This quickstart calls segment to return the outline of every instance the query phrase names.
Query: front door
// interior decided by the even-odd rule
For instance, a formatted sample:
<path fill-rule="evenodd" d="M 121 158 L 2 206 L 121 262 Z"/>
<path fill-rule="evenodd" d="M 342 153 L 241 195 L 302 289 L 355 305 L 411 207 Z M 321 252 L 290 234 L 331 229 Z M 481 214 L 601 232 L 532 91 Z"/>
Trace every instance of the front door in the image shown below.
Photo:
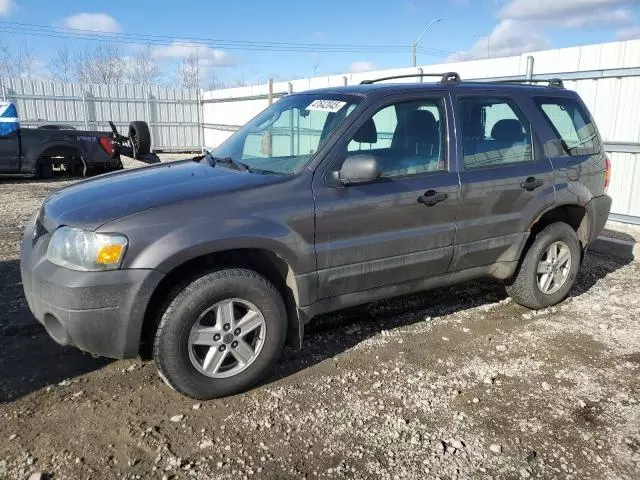
<path fill-rule="evenodd" d="M 517 102 L 512 98 L 489 94 L 457 97 L 457 119 L 462 131 L 458 146 L 463 153 L 460 172 L 461 188 L 461 205 L 457 225 L 456 247 L 451 271 L 459 271 L 475 267 L 498 266 L 503 262 L 516 262 L 528 236 L 528 229 L 534 218 L 547 206 L 553 203 L 555 196 L 552 166 L 539 147 L 536 135 L 524 112 L 533 106 Z M 494 274 L 500 277 L 500 270 L 494 270 Z"/>
<path fill-rule="evenodd" d="M 452 257 L 455 237 L 455 221 L 459 199 L 459 182 L 447 134 L 451 119 L 450 98 L 443 95 L 414 96 L 410 99 L 389 100 L 369 109 L 336 145 L 314 178 L 314 193 L 316 205 L 316 249 L 320 299 L 338 296 L 419 279 L 446 272 Z M 339 170 L 347 155 L 368 154 L 375 156 L 382 166 L 383 174 L 379 180 L 366 184 L 342 186 L 332 182 L 331 172 Z"/>

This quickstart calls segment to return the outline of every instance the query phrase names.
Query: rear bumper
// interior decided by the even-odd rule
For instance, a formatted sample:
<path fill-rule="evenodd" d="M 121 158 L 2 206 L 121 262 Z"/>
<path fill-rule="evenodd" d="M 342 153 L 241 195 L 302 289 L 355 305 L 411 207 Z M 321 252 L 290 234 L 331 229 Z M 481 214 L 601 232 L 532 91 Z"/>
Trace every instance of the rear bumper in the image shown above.
<path fill-rule="evenodd" d="M 88 158 L 85 160 L 87 167 L 99 167 L 112 170 L 117 169 L 122 165 L 120 155 L 118 154 L 112 157 L 106 155 L 96 155 L 98 156 Z"/>
<path fill-rule="evenodd" d="M 588 215 L 590 228 L 589 231 L 589 244 L 593 242 L 601 234 L 605 227 L 611 209 L 612 199 L 609 195 L 603 195 L 594 198 L 586 204 L 585 208 L 586 208 Z"/>
<path fill-rule="evenodd" d="M 71 345 L 90 353 L 113 358 L 134 357 L 138 355 L 140 338 L 144 314 L 152 293 L 164 275 L 156 270 L 120 270 L 104 272 L 85 272 L 73 271 L 53 264 L 45 258 L 50 237 L 47 233 L 33 243 L 33 222 L 29 222 L 21 246 L 21 273 L 24 291 L 30 309 L 38 321 L 43 324 L 50 336 L 61 345 Z"/>

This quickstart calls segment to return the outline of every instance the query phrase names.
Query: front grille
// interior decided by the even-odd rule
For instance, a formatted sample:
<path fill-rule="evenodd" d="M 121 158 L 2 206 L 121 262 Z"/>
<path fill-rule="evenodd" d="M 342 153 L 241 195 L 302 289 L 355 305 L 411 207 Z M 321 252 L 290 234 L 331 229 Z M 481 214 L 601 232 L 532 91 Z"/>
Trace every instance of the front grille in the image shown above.
<path fill-rule="evenodd" d="M 33 236 L 33 244 L 37 243 L 38 239 L 47 233 L 48 233 L 46 229 L 39 219 L 37 219 L 35 225 Z"/>

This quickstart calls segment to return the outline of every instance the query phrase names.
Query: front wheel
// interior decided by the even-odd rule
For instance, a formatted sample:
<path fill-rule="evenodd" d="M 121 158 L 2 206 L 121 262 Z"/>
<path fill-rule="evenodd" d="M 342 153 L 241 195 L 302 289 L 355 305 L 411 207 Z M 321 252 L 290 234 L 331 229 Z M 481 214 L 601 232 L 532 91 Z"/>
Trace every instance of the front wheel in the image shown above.
<path fill-rule="evenodd" d="M 537 234 L 533 242 L 525 254 L 514 276 L 506 285 L 507 293 L 519 304 L 532 309 L 541 309 L 557 304 L 566 298 L 575 282 L 581 261 L 581 247 L 575 231 L 567 224 L 562 222 L 557 222 L 547 226 Z"/>
<path fill-rule="evenodd" d="M 229 395 L 244 391 L 264 378 L 280 356 L 285 343 L 287 319 L 285 306 L 282 297 L 270 282 L 255 272 L 243 269 L 227 269 L 208 273 L 187 285 L 174 298 L 164 312 L 157 330 L 154 343 L 154 358 L 161 376 L 167 384 L 179 392 L 193 398 L 205 400 Z"/>

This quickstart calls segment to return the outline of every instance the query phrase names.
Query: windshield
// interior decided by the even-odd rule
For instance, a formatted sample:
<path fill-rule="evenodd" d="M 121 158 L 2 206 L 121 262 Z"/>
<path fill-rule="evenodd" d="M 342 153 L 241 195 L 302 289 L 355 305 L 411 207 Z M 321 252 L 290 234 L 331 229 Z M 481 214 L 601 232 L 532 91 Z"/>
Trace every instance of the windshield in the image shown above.
<path fill-rule="evenodd" d="M 328 137 L 351 113 L 360 101 L 359 97 L 335 94 L 302 94 L 284 97 L 258 115 L 211 153 L 218 158 L 229 158 L 244 164 L 252 170 L 286 174 L 295 173 L 304 167 Z"/>

